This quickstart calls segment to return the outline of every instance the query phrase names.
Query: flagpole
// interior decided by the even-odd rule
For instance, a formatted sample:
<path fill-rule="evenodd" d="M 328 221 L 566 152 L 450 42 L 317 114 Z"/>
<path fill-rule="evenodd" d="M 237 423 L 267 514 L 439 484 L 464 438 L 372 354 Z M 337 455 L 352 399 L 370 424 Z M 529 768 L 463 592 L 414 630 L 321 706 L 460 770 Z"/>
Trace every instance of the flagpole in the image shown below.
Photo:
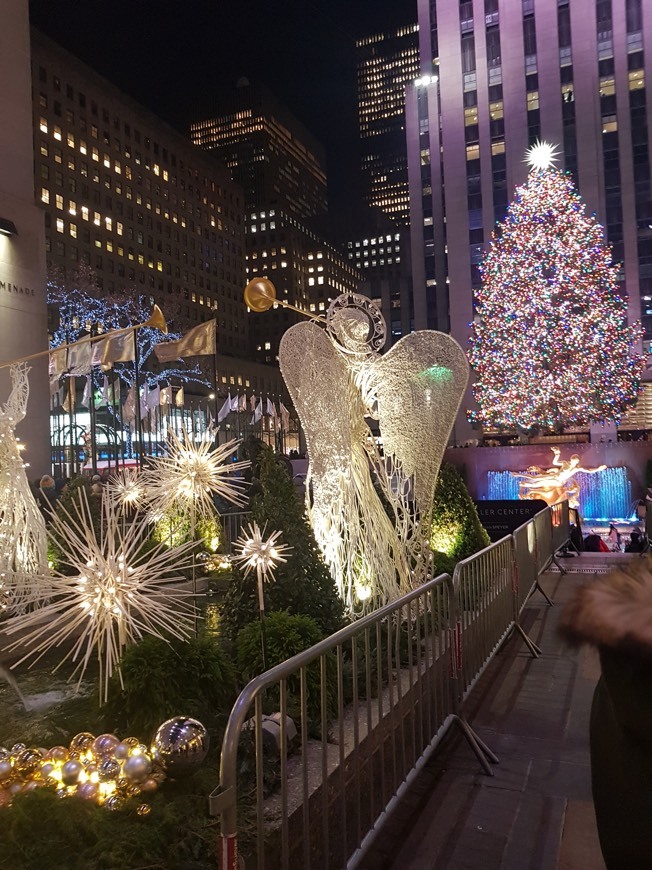
<path fill-rule="evenodd" d="M 214 405 L 216 432 L 218 431 L 218 397 L 217 368 L 217 348 L 216 337 L 215 338 L 214 351 L 212 356 L 213 372 L 213 383 Z M 215 328 L 215 335 L 217 335 L 217 318 L 214 316 Z"/>
<path fill-rule="evenodd" d="M 141 470 L 142 464 L 142 424 L 140 406 L 139 369 L 139 358 L 138 331 L 134 331 L 134 358 L 135 380 L 135 413 L 136 435 L 136 450 L 137 468 Z"/>

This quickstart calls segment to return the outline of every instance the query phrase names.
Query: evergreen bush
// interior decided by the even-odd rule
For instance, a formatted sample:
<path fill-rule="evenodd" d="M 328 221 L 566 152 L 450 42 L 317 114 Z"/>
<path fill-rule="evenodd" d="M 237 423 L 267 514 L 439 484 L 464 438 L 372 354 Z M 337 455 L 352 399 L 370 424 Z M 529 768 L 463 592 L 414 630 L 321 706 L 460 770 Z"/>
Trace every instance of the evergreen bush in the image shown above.
<path fill-rule="evenodd" d="M 119 677 L 116 673 L 111 680 L 108 704 L 102 709 L 105 730 L 123 735 L 127 733 L 149 740 L 162 722 L 175 715 L 187 715 L 198 719 L 208 728 L 214 731 L 223 725 L 235 700 L 236 690 L 233 666 L 217 641 L 205 635 L 200 635 L 189 640 L 174 640 L 170 642 L 151 636 L 145 638 L 125 651 L 120 663 L 124 689 L 120 685 Z"/>
<path fill-rule="evenodd" d="M 270 669 L 319 642 L 322 638 L 322 633 L 314 620 L 306 615 L 291 614 L 286 611 L 274 611 L 267 614 L 265 620 L 265 667 Z M 236 647 L 237 668 L 246 683 L 264 670 L 262 657 L 261 624 L 258 620 L 244 627 L 238 634 Z M 309 722 L 318 727 L 321 719 L 321 663 L 317 660 L 306 668 L 307 710 Z M 286 680 L 288 714 L 298 722 L 301 716 L 300 676 L 298 671 Z M 332 712 L 332 706 L 336 693 L 336 677 L 333 658 L 330 654 L 327 659 L 326 693 L 328 714 Z M 280 708 L 279 685 L 275 685 L 266 691 L 264 701 L 265 712 L 277 712 Z"/>
<path fill-rule="evenodd" d="M 489 536 L 481 524 L 475 506 L 457 469 L 449 463 L 443 463 L 437 480 L 433 503 L 430 546 L 435 552 L 435 573 L 451 572 L 455 563 L 470 556 L 489 545 L 490 541 Z"/>
<path fill-rule="evenodd" d="M 294 485 L 284 466 L 277 462 L 272 450 L 266 446 L 259 454 L 260 474 L 260 493 L 253 498 L 252 517 L 262 529 L 266 526 L 267 533 L 281 531 L 280 542 L 291 547 L 286 563 L 282 563 L 275 569 L 275 579 L 265 585 L 266 610 L 271 611 L 286 610 L 290 613 L 311 616 L 324 636 L 332 634 L 344 625 L 344 609 L 329 571 L 321 556 L 314 535 L 306 517 L 303 503 L 296 493 Z M 246 578 L 241 568 L 234 564 L 233 581 L 225 596 L 222 615 L 222 629 L 228 641 L 234 644 L 238 633 L 244 626 L 257 620 L 259 615 L 256 574 L 252 571 Z"/>

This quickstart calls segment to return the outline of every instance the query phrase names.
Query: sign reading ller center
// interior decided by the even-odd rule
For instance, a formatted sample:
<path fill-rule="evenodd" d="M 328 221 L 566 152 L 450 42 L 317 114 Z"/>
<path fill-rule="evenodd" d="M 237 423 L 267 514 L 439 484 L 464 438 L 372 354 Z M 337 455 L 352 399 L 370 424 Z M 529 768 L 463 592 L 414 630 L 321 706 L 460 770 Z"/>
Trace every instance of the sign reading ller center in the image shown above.
<path fill-rule="evenodd" d="M 511 533 L 528 520 L 547 507 L 546 501 L 534 500 L 484 500 L 474 502 L 477 510 L 480 521 L 487 532 L 492 542 L 494 542 Z"/>

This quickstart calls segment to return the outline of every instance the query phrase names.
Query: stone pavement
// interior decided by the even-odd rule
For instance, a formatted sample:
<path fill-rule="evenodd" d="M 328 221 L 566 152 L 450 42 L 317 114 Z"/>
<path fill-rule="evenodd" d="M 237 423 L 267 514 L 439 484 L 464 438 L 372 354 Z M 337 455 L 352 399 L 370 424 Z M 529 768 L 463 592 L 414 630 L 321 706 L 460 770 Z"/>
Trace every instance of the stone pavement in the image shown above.
<path fill-rule="evenodd" d="M 589 745 L 589 717 L 593 691 L 600 674 L 597 653 L 592 649 L 570 650 L 556 633 L 559 617 L 572 589 L 626 557 L 620 554 L 586 554 L 562 562 L 570 574 L 548 573 L 541 578 L 542 586 L 556 604 L 549 608 L 536 592 L 523 613 L 522 625 L 544 654 L 534 660 L 515 634 L 490 663 L 465 704 L 466 717 L 483 740 L 500 757 L 493 778 L 484 775 L 475 756 L 456 728 L 451 730 L 387 822 L 363 865 L 364 870 L 604 870 L 591 797 Z"/>

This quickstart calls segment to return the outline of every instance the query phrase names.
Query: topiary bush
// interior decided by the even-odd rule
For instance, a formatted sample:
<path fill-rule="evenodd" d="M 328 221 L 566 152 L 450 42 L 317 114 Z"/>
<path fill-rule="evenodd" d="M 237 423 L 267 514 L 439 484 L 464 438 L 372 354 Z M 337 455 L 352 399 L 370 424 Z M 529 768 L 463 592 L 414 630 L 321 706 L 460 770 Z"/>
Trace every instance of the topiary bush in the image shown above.
<path fill-rule="evenodd" d="M 470 556 L 489 545 L 490 539 L 480 522 L 475 506 L 457 469 L 451 464 L 443 463 L 437 480 L 433 502 L 430 545 L 435 554 L 436 573 L 452 572 L 450 563 L 447 564 L 441 556 L 436 560 L 439 553 L 455 563 Z"/>
<path fill-rule="evenodd" d="M 265 633 L 266 669 L 272 668 L 319 642 L 323 635 L 314 619 L 304 615 L 291 614 L 286 611 L 272 611 L 265 616 Z M 244 627 L 237 635 L 236 653 L 238 672 L 246 683 L 265 669 L 263 666 L 260 619 Z M 307 667 L 307 712 L 312 731 L 319 725 L 321 717 L 321 682 L 320 661 L 316 661 Z M 287 679 L 287 713 L 298 722 L 301 716 L 300 677 L 298 671 Z M 336 691 L 336 676 L 333 657 L 331 653 L 327 657 L 327 675 L 326 679 L 327 711 L 331 713 Z M 264 699 L 265 712 L 277 712 L 280 708 L 279 688 L 277 684 L 266 691 Z"/>
<path fill-rule="evenodd" d="M 170 642 L 151 636 L 128 648 L 119 663 L 124 685 L 122 690 L 117 673 L 112 677 L 108 703 L 102 710 L 105 730 L 139 735 L 148 740 L 162 722 L 175 715 L 186 715 L 197 718 L 211 731 L 221 727 L 228 716 L 237 695 L 234 670 L 230 660 L 216 640 L 208 636 L 200 635 L 189 640 L 174 640 Z"/>
<path fill-rule="evenodd" d="M 344 624 L 344 609 L 329 571 L 321 556 L 313 533 L 305 514 L 304 506 L 285 467 L 277 462 L 272 450 L 265 446 L 259 454 L 260 480 L 260 493 L 253 498 L 252 517 L 262 529 L 266 525 L 268 533 L 279 530 L 282 534 L 280 542 L 292 548 L 285 563 L 281 563 L 275 570 L 275 579 L 265 585 L 266 609 L 310 616 L 324 635 L 332 634 Z M 256 572 L 245 577 L 242 570 L 234 564 L 233 581 L 226 594 L 222 612 L 222 630 L 230 643 L 234 644 L 239 631 L 246 625 L 259 619 Z"/>

